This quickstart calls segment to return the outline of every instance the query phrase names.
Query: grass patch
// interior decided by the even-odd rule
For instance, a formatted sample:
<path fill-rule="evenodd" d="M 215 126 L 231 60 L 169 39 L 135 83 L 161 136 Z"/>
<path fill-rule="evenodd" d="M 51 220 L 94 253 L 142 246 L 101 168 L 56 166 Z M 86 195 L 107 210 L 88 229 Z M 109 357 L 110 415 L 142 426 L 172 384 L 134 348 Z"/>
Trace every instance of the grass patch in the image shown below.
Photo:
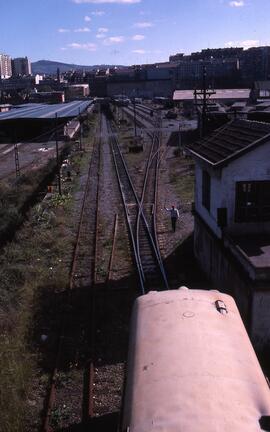
<path fill-rule="evenodd" d="M 49 200 L 45 200 L 34 207 L 28 214 L 28 219 L 17 233 L 13 241 L 7 244 L 0 256 L 0 374 L 1 390 L 0 394 L 1 432 L 16 432 L 28 430 L 32 419 L 34 423 L 40 413 L 38 407 L 34 409 L 30 402 L 36 399 L 32 391 L 32 383 L 37 368 L 39 353 L 34 347 L 38 345 L 38 340 L 40 336 L 42 317 L 44 322 L 50 324 L 51 320 L 55 319 L 51 310 L 55 305 L 51 304 L 56 293 L 62 293 L 69 284 L 69 272 L 75 236 L 75 230 L 73 218 L 73 192 L 79 186 L 75 183 L 63 183 L 63 197 L 56 194 Z M 12 185 L 6 184 L 1 209 L 9 222 L 12 217 L 17 218 L 17 214 L 10 203 L 15 202 L 17 206 L 25 198 L 11 196 Z M 30 193 L 33 177 L 31 172 L 29 178 L 25 176 L 19 180 L 19 187 L 24 186 Z M 77 163 L 80 168 L 88 163 L 90 152 L 78 159 Z M 41 373 L 40 385 L 45 387 L 47 383 L 47 376 Z M 6 225 L 1 221 L 1 229 Z M 44 308 L 47 312 L 44 318 Z M 55 412 L 56 422 L 58 414 Z M 76 159 L 77 155 L 70 157 Z"/>
<path fill-rule="evenodd" d="M 170 168 L 169 179 L 170 182 L 173 186 L 177 194 L 180 198 L 183 204 L 191 204 L 194 200 L 194 164 L 190 159 L 186 159 L 182 157 L 177 157 L 174 162 Z"/>

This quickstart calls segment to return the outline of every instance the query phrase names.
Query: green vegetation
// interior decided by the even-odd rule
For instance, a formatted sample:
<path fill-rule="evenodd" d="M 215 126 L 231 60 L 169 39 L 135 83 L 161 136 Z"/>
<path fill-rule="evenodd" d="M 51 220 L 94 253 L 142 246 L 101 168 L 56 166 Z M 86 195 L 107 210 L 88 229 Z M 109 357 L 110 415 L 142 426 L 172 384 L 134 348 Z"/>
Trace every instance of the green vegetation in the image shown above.
<path fill-rule="evenodd" d="M 170 182 L 173 186 L 178 196 L 181 197 L 181 201 L 183 205 L 190 205 L 194 200 L 194 164 L 190 159 L 181 157 L 176 157 L 176 161 L 173 165 L 173 169 L 170 169 Z"/>
<path fill-rule="evenodd" d="M 32 197 L 45 179 L 51 176 L 56 167 L 55 160 L 51 160 L 42 168 L 22 175 L 15 180 L 7 180 L 2 182 L 0 188 L 0 194 L 1 198 L 0 203 L 0 237 L 8 231 L 11 231 L 22 221 L 24 208 L 26 204 Z"/>
<path fill-rule="evenodd" d="M 44 320 L 44 309 L 48 314 L 45 318 L 45 324 L 50 318 L 51 309 L 58 307 L 54 303 L 56 294 L 64 291 L 69 284 L 69 272 L 74 243 L 76 228 L 73 221 L 73 194 L 78 188 L 78 180 L 74 183 L 68 182 L 63 184 L 63 197 L 56 194 L 35 206 L 28 214 L 28 218 L 14 238 L 1 252 L 0 259 L 0 379 L 1 386 L 0 397 L 1 427 L 1 432 L 16 432 L 30 430 L 26 423 L 33 418 L 37 419 L 39 411 L 34 414 L 30 412 L 36 402 L 31 385 L 37 369 L 38 355 L 34 348 L 40 341 L 40 321 Z M 8 182 L 1 185 L 0 222 L 0 233 L 4 231 L 13 219 L 17 223 L 20 219 L 20 209 L 35 187 L 52 167 L 47 165 L 46 169 L 27 174 L 21 177 L 16 184 Z M 75 172 L 80 170 L 85 171 L 89 160 L 92 140 L 88 139 L 88 153 L 78 155 L 74 154 L 70 158 Z M 46 374 L 41 373 L 38 386 L 46 386 L 48 381 Z M 56 425 L 59 420 L 57 411 L 54 415 Z M 60 412 L 60 417 L 64 416 L 64 412 Z"/>
<path fill-rule="evenodd" d="M 70 240 L 62 237 L 65 221 L 70 211 L 68 202 L 64 204 L 51 202 L 46 211 L 46 217 L 41 217 L 45 212 L 45 208 L 42 213 L 39 205 L 33 210 L 31 217 L 14 241 L 7 246 L 0 257 L 0 301 L 1 307 L 0 311 L 1 319 L 0 352 L 0 380 L 3 390 L 0 397 L 1 425 L 4 431 L 16 431 L 23 430 L 22 421 L 25 411 L 25 403 L 28 397 L 28 383 L 31 376 L 35 358 L 28 345 L 32 339 L 33 324 L 32 320 L 35 309 L 40 307 L 40 300 L 44 292 L 48 295 L 56 290 L 64 290 L 68 283 L 68 270 L 63 259 L 67 249 L 71 250 L 72 245 Z M 49 222 L 53 215 L 54 224 Z M 57 216 L 61 216 L 58 221 Z"/>

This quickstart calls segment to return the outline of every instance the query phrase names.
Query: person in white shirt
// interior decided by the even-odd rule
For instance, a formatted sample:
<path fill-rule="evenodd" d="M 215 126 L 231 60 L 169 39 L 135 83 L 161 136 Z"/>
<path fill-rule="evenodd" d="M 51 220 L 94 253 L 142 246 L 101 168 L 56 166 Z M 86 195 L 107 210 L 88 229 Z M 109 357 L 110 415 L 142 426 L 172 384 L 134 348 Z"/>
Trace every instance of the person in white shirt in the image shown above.
<path fill-rule="evenodd" d="M 176 222 L 179 217 L 179 212 L 177 208 L 176 209 L 174 205 L 172 205 L 171 209 L 169 209 L 165 207 L 163 208 L 168 212 L 170 212 L 171 221 L 173 233 L 174 232 L 176 231 Z"/>

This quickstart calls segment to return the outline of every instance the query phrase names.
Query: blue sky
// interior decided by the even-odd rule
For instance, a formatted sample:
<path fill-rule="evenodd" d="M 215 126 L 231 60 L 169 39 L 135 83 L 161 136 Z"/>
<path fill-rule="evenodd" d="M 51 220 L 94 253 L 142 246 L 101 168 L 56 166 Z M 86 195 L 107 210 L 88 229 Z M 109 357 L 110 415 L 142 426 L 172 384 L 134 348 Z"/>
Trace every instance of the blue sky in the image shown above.
<path fill-rule="evenodd" d="M 168 60 L 169 55 L 178 52 L 188 53 L 206 48 L 233 46 L 241 46 L 245 47 L 270 44 L 270 37 L 267 20 L 270 15 L 270 0 L 71 0 L 0 0 L 1 29 L 0 34 L 0 51 L 9 54 L 14 57 L 27 55 L 31 61 L 46 59 L 88 65 L 105 63 L 110 64 L 137 64 Z"/>

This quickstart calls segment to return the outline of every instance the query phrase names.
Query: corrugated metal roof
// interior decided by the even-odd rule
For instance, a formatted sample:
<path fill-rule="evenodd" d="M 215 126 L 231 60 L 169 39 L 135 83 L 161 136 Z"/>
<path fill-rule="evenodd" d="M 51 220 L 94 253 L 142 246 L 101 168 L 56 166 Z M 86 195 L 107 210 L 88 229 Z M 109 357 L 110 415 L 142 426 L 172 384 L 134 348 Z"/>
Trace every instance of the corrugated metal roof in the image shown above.
<path fill-rule="evenodd" d="M 250 93 L 250 89 L 218 89 L 220 90 L 215 90 L 216 93 L 211 96 L 211 100 L 218 99 L 218 100 L 227 99 L 237 99 L 235 100 L 244 99 L 249 99 Z M 173 100 L 193 100 L 194 98 L 194 90 L 175 90 L 173 97 Z"/>
<path fill-rule="evenodd" d="M 230 108 L 234 108 L 241 107 L 242 108 L 246 106 L 246 102 L 237 102 L 233 103 L 230 107 Z"/>
<path fill-rule="evenodd" d="M 69 103 L 57 104 L 28 104 L 17 106 L 16 109 L 13 109 L 8 112 L 0 113 L 0 121 L 6 120 L 23 119 L 53 119 L 56 115 L 60 118 L 70 117 L 74 117 L 78 115 L 80 109 L 80 113 L 87 109 L 92 102 L 88 100 L 89 101 L 74 101 Z"/>
<path fill-rule="evenodd" d="M 235 120 L 220 128 L 210 135 L 188 146 L 188 148 L 192 153 L 208 162 L 212 165 L 217 166 L 226 163 L 229 159 L 241 156 L 244 152 L 251 150 L 256 146 L 270 140 L 270 124 L 247 120 Z"/>

